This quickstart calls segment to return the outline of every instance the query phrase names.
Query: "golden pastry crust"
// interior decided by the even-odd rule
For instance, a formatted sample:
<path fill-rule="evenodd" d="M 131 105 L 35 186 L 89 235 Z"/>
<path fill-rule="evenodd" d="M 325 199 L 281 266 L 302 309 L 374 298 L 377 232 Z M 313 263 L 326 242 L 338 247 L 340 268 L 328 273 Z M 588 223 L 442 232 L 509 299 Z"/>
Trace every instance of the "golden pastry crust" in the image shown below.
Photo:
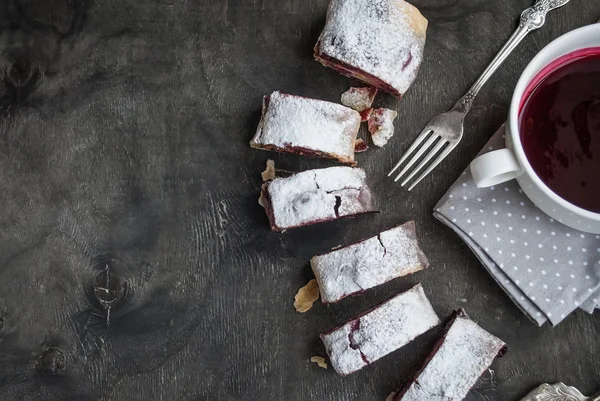
<path fill-rule="evenodd" d="M 297 312 L 304 313 L 311 309 L 314 303 L 319 299 L 320 293 L 316 278 L 308 281 L 308 284 L 301 288 L 299 290 L 295 296 L 294 306 Z"/>
<path fill-rule="evenodd" d="M 327 363 L 326 363 L 324 358 L 319 356 L 314 356 L 312 357 L 311 357 L 310 361 L 317 364 L 320 368 L 327 369 L 328 367 Z"/>
<path fill-rule="evenodd" d="M 263 182 L 270 181 L 276 178 L 275 164 L 274 161 L 269 159 L 267 161 L 265 170 L 261 173 L 261 175 Z"/>

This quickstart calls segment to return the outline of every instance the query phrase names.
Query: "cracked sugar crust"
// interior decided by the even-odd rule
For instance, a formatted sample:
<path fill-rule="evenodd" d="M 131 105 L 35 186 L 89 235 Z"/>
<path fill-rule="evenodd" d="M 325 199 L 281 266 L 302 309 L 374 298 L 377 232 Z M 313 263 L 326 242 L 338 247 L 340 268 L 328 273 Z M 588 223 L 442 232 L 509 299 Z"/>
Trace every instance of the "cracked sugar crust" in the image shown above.
<path fill-rule="evenodd" d="M 505 343 L 482 328 L 468 318 L 464 311 L 460 311 L 444 336 L 440 345 L 412 384 L 395 398 L 395 401 L 418 401 L 427 400 L 436 401 L 461 400 L 465 398 L 472 387 L 482 374 L 505 347 Z"/>
<path fill-rule="evenodd" d="M 350 295 L 359 293 L 399 277 L 405 276 L 424 269 L 428 267 L 428 260 L 419 245 L 416 233 L 415 223 L 412 221 L 385 231 L 376 236 L 322 255 L 315 256 L 311 260 L 311 266 L 319 284 L 322 301 L 326 303 L 336 302 Z"/>
<path fill-rule="evenodd" d="M 371 190 L 368 186 L 365 173 L 363 169 L 342 166 L 322 169 L 305 171 L 286 178 L 278 178 L 264 184 L 263 191 L 266 195 L 267 202 L 266 209 L 273 229 L 279 231 L 286 229 L 332 220 L 343 217 L 377 211 Z"/>
<path fill-rule="evenodd" d="M 374 110 L 368 120 L 368 129 L 371 134 L 373 144 L 379 147 L 384 147 L 394 134 L 394 121 L 396 118 L 398 113 L 393 110 L 383 108 L 379 108 Z"/>
<path fill-rule="evenodd" d="M 409 290 L 394 297 L 375 308 L 331 331 L 321 335 L 332 365 L 339 374 L 346 375 L 354 372 L 411 342 L 415 338 L 440 323 L 439 319 L 426 296 L 421 285 L 418 284 Z"/>
<path fill-rule="evenodd" d="M 363 111 L 370 108 L 377 93 L 377 89 L 373 87 L 352 87 L 341 95 L 341 103 L 346 106 L 351 108 L 359 112 Z"/>
<path fill-rule="evenodd" d="M 361 79 L 365 83 L 376 86 L 397 96 L 403 95 L 415 80 L 423 57 L 428 23 L 416 7 L 402 0 L 331 0 L 328 10 L 326 24 L 315 47 L 315 58 L 325 65 L 339 70 L 343 73 Z"/>
<path fill-rule="evenodd" d="M 361 116 L 357 111 L 342 105 L 330 102 L 286 94 L 277 91 L 264 98 L 262 116 L 255 135 L 250 144 L 254 148 L 330 158 L 335 159 L 343 163 L 354 164 L 354 142 L 357 136 L 361 121 Z"/>

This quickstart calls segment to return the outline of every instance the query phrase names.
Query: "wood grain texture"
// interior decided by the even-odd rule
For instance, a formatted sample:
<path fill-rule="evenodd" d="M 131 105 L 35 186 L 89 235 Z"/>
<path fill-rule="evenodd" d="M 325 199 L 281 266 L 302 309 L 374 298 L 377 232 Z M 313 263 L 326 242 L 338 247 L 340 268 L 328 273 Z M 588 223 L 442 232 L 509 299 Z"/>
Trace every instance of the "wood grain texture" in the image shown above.
<path fill-rule="evenodd" d="M 409 194 L 384 178 L 387 170 L 429 119 L 450 106 L 468 88 L 516 26 L 517 16 L 532 0 L 413 0 L 430 22 L 425 60 L 417 81 L 402 101 L 381 94 L 376 104 L 398 110 L 397 134 L 386 148 L 357 155 L 359 165 L 368 172 L 384 213 L 284 233 L 272 233 L 257 199 L 265 159 L 273 157 L 280 168 L 298 171 L 331 163 L 252 150 L 248 144 L 258 122 L 262 96 L 275 90 L 336 101 L 351 81 L 312 61 L 312 48 L 323 25 L 328 0 L 164 1 L 0 0 L 0 226 L 0 400 L 381 400 L 407 380 L 436 339 L 436 330 L 356 374 L 342 378 L 309 362 L 311 356 L 325 354 L 317 335 L 421 280 L 440 317 L 462 305 L 474 320 L 509 344 L 509 353 L 486 373 L 467 400 L 514 401 L 542 382 L 561 380 L 589 394 L 600 389 L 600 318 L 579 312 L 555 328 L 537 328 L 513 305 L 460 240 L 431 216 L 432 207 L 505 118 L 511 92 L 521 71 L 538 50 L 557 36 L 598 19 L 600 7 L 594 0 L 576 0 L 550 15 L 546 27 L 528 37 L 482 92 L 468 118 L 464 142 L 433 175 Z M 416 219 L 422 243 L 432 265 L 429 270 L 328 307 L 319 304 L 302 316 L 293 310 L 293 295 L 310 277 L 309 258 L 336 245 L 348 243 L 411 219 Z"/>

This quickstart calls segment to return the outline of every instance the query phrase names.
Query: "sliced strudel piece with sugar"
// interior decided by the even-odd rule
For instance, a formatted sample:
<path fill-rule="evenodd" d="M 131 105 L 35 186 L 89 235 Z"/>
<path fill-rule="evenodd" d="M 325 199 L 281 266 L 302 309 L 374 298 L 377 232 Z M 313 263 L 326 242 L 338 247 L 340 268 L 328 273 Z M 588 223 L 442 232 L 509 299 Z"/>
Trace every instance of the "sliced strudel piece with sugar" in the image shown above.
<path fill-rule="evenodd" d="M 417 337 L 440 323 L 439 319 L 426 296 L 421 285 L 419 284 L 411 289 L 394 297 L 380 305 L 349 321 L 342 326 L 325 333 L 320 336 L 325 346 L 333 367 L 340 375 L 346 375 L 354 372 L 370 364 L 407 344 Z"/>
<path fill-rule="evenodd" d="M 496 357 L 504 354 L 506 347 L 504 342 L 486 331 L 470 319 L 462 309 L 457 311 L 454 318 L 442 339 L 436 345 L 431 355 L 413 382 L 408 385 L 393 398 L 394 401 L 446 401 L 450 400 L 457 401 L 463 400 L 481 375 L 491 364 Z"/>
<path fill-rule="evenodd" d="M 405 93 L 416 78 L 423 56 L 428 22 L 421 14 L 417 8 L 403 0 L 331 0 L 327 14 L 326 23 L 315 47 L 315 57 L 317 61 L 347 76 L 358 79 L 370 85 L 399 97 Z"/>
<path fill-rule="evenodd" d="M 396 278 L 408 275 L 428 267 L 428 260 L 419 246 L 416 234 L 415 223 L 412 221 L 383 232 L 374 237 L 365 240 L 330 252 L 326 254 L 316 256 L 311 259 L 311 266 L 319 284 L 322 301 L 326 303 L 336 302 L 347 296 L 362 292 Z"/>
<path fill-rule="evenodd" d="M 254 148 L 273 151 L 284 152 L 335 159 L 343 163 L 354 165 L 354 145 L 361 122 L 361 115 L 356 111 L 348 107 L 335 103 L 276 92 L 264 97 L 262 115 L 255 135 L 249 144 Z"/>
<path fill-rule="evenodd" d="M 377 212 L 376 206 L 363 169 L 342 166 L 322 169 L 304 171 L 286 178 L 276 178 L 263 184 L 261 196 L 262 202 L 270 221 L 271 228 L 276 231 L 282 231 L 288 229 L 370 212 Z"/>

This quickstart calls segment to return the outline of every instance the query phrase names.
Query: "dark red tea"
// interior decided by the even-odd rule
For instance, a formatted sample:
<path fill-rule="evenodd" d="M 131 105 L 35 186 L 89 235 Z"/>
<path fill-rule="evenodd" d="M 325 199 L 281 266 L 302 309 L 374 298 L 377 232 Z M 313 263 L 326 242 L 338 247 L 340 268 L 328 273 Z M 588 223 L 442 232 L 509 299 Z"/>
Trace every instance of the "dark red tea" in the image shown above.
<path fill-rule="evenodd" d="M 520 134 L 523 147 L 528 160 L 537 174 L 546 185 L 559 196 L 575 205 L 600 214 L 600 47 L 583 50 L 567 55 L 550 65 L 533 80 L 524 97 L 525 101 L 521 108 Z"/>

